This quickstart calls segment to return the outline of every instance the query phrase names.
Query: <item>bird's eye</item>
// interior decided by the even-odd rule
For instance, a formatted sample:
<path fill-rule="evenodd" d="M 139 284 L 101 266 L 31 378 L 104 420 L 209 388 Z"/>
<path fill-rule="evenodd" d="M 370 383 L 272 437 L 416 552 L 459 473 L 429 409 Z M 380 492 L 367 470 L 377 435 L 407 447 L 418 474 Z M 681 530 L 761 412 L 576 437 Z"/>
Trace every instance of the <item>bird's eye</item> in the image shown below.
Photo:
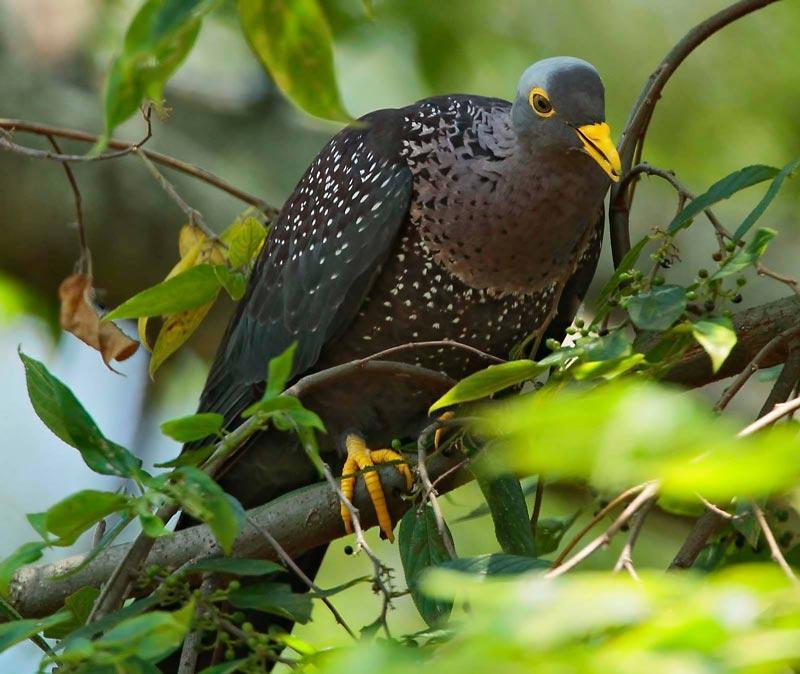
<path fill-rule="evenodd" d="M 550 101 L 544 92 L 541 89 L 535 88 L 530 92 L 529 101 L 532 108 L 540 117 L 548 117 L 555 113 Z"/>

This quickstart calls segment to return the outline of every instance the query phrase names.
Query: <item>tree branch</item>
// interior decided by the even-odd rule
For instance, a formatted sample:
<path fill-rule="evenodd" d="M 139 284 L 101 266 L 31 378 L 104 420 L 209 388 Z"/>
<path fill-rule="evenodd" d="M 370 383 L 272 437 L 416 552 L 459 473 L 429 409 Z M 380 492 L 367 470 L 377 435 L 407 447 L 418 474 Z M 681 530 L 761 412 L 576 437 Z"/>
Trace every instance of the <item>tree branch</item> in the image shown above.
<path fill-rule="evenodd" d="M 271 535 L 289 555 L 295 558 L 307 551 L 345 535 L 340 509 L 339 495 L 326 483 L 318 483 L 287 494 L 261 507 L 248 511 L 248 517 L 259 527 L 269 531 Z M 15 575 L 9 587 L 10 602 L 25 618 L 49 615 L 62 606 L 65 598 L 85 586 L 98 587 L 104 582 L 132 545 L 124 544 L 111 547 L 99 554 L 91 564 L 73 575 L 62 579 L 56 577 L 77 567 L 84 556 L 77 556 L 44 565 L 23 567 Z M 199 525 L 156 540 L 147 559 L 148 564 L 175 568 L 192 559 L 220 556 L 222 552 L 207 526 Z M 233 556 L 280 561 L 280 555 L 255 527 L 249 525 L 238 537 L 233 548 Z M 399 517 L 413 504 L 404 498 L 405 480 L 393 466 L 379 467 L 390 512 L 395 519 Z M 366 527 L 377 525 L 377 519 L 362 481 L 358 481 L 353 504 L 360 509 L 362 524 Z M 456 452 L 448 457 L 440 454 L 427 461 L 431 476 L 440 476 L 462 460 Z M 456 473 L 441 482 L 439 490 L 450 491 L 471 477 L 466 473 Z"/>
<path fill-rule="evenodd" d="M 636 156 L 640 156 L 647 128 L 662 91 L 670 78 L 691 52 L 714 34 L 732 22 L 772 3 L 777 0 L 741 0 L 720 11 L 694 27 L 673 47 L 650 76 L 630 114 L 619 145 L 619 151 L 623 177 L 629 172 Z M 610 234 L 614 263 L 617 267 L 630 247 L 629 218 L 634 182 L 621 182 L 619 186 L 612 187 L 609 212 Z"/>

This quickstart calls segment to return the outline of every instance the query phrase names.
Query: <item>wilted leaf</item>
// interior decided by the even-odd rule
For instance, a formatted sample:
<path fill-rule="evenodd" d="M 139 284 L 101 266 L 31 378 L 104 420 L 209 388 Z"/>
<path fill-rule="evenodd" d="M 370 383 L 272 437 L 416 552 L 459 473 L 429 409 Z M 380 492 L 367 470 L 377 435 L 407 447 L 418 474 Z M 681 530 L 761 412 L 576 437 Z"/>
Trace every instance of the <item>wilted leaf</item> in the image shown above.
<path fill-rule="evenodd" d="M 238 5 L 241 23 L 248 41 L 264 67 L 278 86 L 292 101 L 309 114 L 332 120 L 347 122 L 351 120 L 341 101 L 336 82 L 333 59 L 332 38 L 326 18 L 318 0 L 239 0 Z"/>
<path fill-rule="evenodd" d="M 773 167 L 761 165 L 752 165 L 733 172 L 710 187 L 708 191 L 691 200 L 673 219 L 668 227 L 669 234 L 674 234 L 690 224 L 691 220 L 707 208 L 720 201 L 729 198 L 734 194 L 746 188 L 764 181 L 772 179 L 779 173 L 779 169 Z"/>
<path fill-rule="evenodd" d="M 19 620 L 0 625 L 0 653 L 14 645 L 60 623 L 64 623 L 70 619 L 70 614 L 67 612 L 59 612 L 60 613 L 40 619 Z"/>
<path fill-rule="evenodd" d="M 311 596 L 307 593 L 294 593 L 288 583 L 263 582 L 256 584 L 244 586 L 229 593 L 228 599 L 233 606 L 242 609 L 253 609 L 284 617 L 301 624 L 306 624 L 310 619 L 313 606 Z"/>
<path fill-rule="evenodd" d="M 662 331 L 668 329 L 678 320 L 685 310 L 687 302 L 685 289 L 675 285 L 662 285 L 631 297 L 627 302 L 626 308 L 633 323 L 640 329 L 654 331 Z"/>
<path fill-rule="evenodd" d="M 50 508 L 46 511 L 45 525 L 48 531 L 59 537 L 58 545 L 68 546 L 74 543 L 81 534 L 100 520 L 113 513 L 124 509 L 128 506 L 129 500 L 125 495 L 92 490 L 83 490 L 67 497 Z"/>
<path fill-rule="evenodd" d="M 398 545 L 407 585 L 413 600 L 421 616 L 429 626 L 439 625 L 447 620 L 452 610 L 452 602 L 433 600 L 424 595 L 419 589 L 419 580 L 425 570 L 450 559 L 438 530 L 432 507 L 427 504 L 422 510 L 413 507 L 407 511 L 401 520 L 398 535 Z"/>
<path fill-rule="evenodd" d="M 448 560 L 440 564 L 439 567 L 480 576 L 496 576 L 515 575 L 536 570 L 548 570 L 552 564 L 548 561 L 534 558 L 530 556 L 522 556 L 506 554 L 488 554 L 480 556 Z"/>
<path fill-rule="evenodd" d="M 740 240 L 760 218 L 774 199 L 781 188 L 785 180 L 793 176 L 800 167 L 800 157 L 790 162 L 776 175 L 766 193 L 753 210 L 748 215 L 738 228 L 734 234 L 734 240 Z"/>
<path fill-rule="evenodd" d="M 211 572 L 222 573 L 240 576 L 261 576 L 287 572 L 284 567 L 274 562 L 267 560 L 222 557 L 199 560 L 184 569 L 189 572 Z"/>
<path fill-rule="evenodd" d="M 170 476 L 169 492 L 189 515 L 207 524 L 212 531 L 223 550 L 228 555 L 244 521 L 244 513 L 240 504 L 223 490 L 210 476 L 195 467 L 183 466 L 175 470 Z"/>
<path fill-rule="evenodd" d="M 107 320 L 101 320 L 92 302 L 93 290 L 91 277 L 80 274 L 73 274 L 65 279 L 59 287 L 60 309 L 60 324 L 62 328 L 101 353 L 104 362 L 107 366 L 112 360 L 123 361 L 131 357 L 138 349 L 138 342 L 125 335 L 115 324 Z"/>
<path fill-rule="evenodd" d="M 692 324 L 692 331 L 695 338 L 710 357 L 712 364 L 712 371 L 717 372 L 724 363 L 737 341 L 737 337 L 731 319 L 726 317 L 703 318 Z"/>
<path fill-rule="evenodd" d="M 504 389 L 520 384 L 537 376 L 548 369 L 547 365 L 530 360 L 513 360 L 505 363 L 490 366 L 471 375 L 461 380 L 443 396 L 430 407 L 429 413 L 448 406 L 484 398 Z"/>
<path fill-rule="evenodd" d="M 107 475 L 115 475 L 123 477 L 135 477 L 139 472 L 141 461 L 126 449 L 105 438 L 86 411 L 68 388 L 48 371 L 42 363 L 19 352 L 25 368 L 27 387 L 31 402 L 37 415 L 56 436 L 79 451 L 87 465 L 96 472 Z"/>
<path fill-rule="evenodd" d="M 214 300 L 221 288 L 212 264 L 199 264 L 137 294 L 120 305 L 106 315 L 105 320 L 111 320 L 123 318 L 137 318 L 141 316 L 156 316 L 173 314 L 183 311 L 200 307 Z"/>
<path fill-rule="evenodd" d="M 0 595 L 4 596 L 8 596 L 9 583 L 18 569 L 25 565 L 38 561 L 42 556 L 42 552 L 47 544 L 43 542 L 30 542 L 21 545 L 10 555 L 0 562 Z"/>
<path fill-rule="evenodd" d="M 160 426 L 162 433 L 179 442 L 185 443 L 200 440 L 219 433 L 224 422 L 224 418 L 221 414 L 210 412 L 205 412 L 178 418 L 164 422 Z"/>
<path fill-rule="evenodd" d="M 724 263 L 719 270 L 712 275 L 711 279 L 716 280 L 724 278 L 742 271 L 758 262 L 763 255 L 772 239 L 776 236 L 777 232 L 774 230 L 766 228 L 760 228 L 756 232 L 751 242 Z"/>
<path fill-rule="evenodd" d="M 513 474 L 487 470 L 487 466 L 491 461 L 490 455 L 480 455 L 470 464 L 470 469 L 476 479 L 490 510 L 497 540 L 504 552 L 510 555 L 518 555 L 535 556 L 535 548 L 526 501 L 519 481 Z"/>
<path fill-rule="evenodd" d="M 149 368 L 150 377 L 153 377 L 158 369 L 193 333 L 204 319 L 217 297 L 218 291 L 210 302 L 195 309 L 189 310 L 168 316 L 164 320 L 153 348 Z"/>
<path fill-rule="evenodd" d="M 162 100 L 165 83 L 181 64 L 193 46 L 203 19 L 222 0 L 147 0 L 141 7 L 132 21 L 127 31 L 122 52 L 112 63 L 104 95 L 105 131 L 97 149 L 102 149 L 115 127 L 135 113 L 146 97 L 153 102 L 159 110 L 163 109 Z"/>

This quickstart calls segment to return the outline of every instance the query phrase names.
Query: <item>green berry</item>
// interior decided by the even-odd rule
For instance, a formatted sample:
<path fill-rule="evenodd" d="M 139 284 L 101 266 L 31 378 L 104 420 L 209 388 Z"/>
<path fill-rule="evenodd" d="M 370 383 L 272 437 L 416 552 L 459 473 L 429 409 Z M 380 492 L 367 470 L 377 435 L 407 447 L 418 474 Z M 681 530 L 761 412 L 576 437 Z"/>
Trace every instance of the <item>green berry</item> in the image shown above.
<path fill-rule="evenodd" d="M 736 282 L 737 286 L 741 287 L 747 284 L 747 279 L 744 277 L 737 277 Z"/>
<path fill-rule="evenodd" d="M 655 276 L 652 281 L 652 285 L 655 286 L 660 286 L 664 285 L 666 279 L 662 276 Z"/>
<path fill-rule="evenodd" d="M 704 303 L 704 307 L 706 311 L 710 312 L 714 310 L 715 306 L 715 302 L 713 300 L 709 299 Z"/>
<path fill-rule="evenodd" d="M 742 294 L 738 294 L 733 297 L 731 301 L 736 304 L 741 303 L 743 299 Z"/>
<path fill-rule="evenodd" d="M 581 328 L 583 328 L 585 324 L 583 319 L 579 318 L 576 318 L 574 322 L 575 326 L 580 329 Z"/>
<path fill-rule="evenodd" d="M 732 242 L 728 241 L 725 246 L 725 250 L 729 252 L 733 252 L 736 248 L 736 243 Z"/>
<path fill-rule="evenodd" d="M 704 268 L 698 270 L 698 277 L 702 279 L 708 278 L 709 274 L 708 270 Z"/>
<path fill-rule="evenodd" d="M 569 335 L 573 335 L 577 333 L 577 328 L 573 326 L 571 326 L 567 328 L 565 332 Z"/>
<path fill-rule="evenodd" d="M 235 591 L 239 589 L 240 589 L 241 585 L 239 581 L 234 580 L 229 583 L 227 589 L 230 591 Z"/>
<path fill-rule="evenodd" d="M 254 627 L 251 622 L 246 622 L 242 624 L 242 630 L 246 632 L 252 632 L 254 631 Z"/>
<path fill-rule="evenodd" d="M 560 343 L 556 340 L 552 338 L 547 339 L 545 344 L 547 348 L 551 351 L 556 351 L 560 349 Z"/>
<path fill-rule="evenodd" d="M 717 262 L 721 261 L 723 257 L 722 253 L 719 251 L 717 251 L 712 254 L 712 259 Z"/>
<path fill-rule="evenodd" d="M 686 297 L 687 301 L 695 301 L 697 298 L 697 293 L 693 291 L 689 291 L 686 293 Z"/>

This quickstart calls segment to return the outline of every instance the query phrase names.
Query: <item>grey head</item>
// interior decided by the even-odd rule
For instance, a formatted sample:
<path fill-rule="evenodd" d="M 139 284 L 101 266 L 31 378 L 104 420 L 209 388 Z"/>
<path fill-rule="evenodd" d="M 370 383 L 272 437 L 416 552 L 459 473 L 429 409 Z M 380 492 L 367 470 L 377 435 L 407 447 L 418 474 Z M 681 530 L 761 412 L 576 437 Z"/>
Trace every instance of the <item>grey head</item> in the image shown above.
<path fill-rule="evenodd" d="M 599 73 L 590 63 L 574 57 L 560 56 L 538 61 L 525 70 L 519 81 L 512 109 L 512 118 L 517 137 L 533 151 L 547 151 L 569 153 L 580 152 L 590 156 L 611 179 L 617 182 L 620 172 L 620 162 L 605 120 L 604 88 Z"/>

